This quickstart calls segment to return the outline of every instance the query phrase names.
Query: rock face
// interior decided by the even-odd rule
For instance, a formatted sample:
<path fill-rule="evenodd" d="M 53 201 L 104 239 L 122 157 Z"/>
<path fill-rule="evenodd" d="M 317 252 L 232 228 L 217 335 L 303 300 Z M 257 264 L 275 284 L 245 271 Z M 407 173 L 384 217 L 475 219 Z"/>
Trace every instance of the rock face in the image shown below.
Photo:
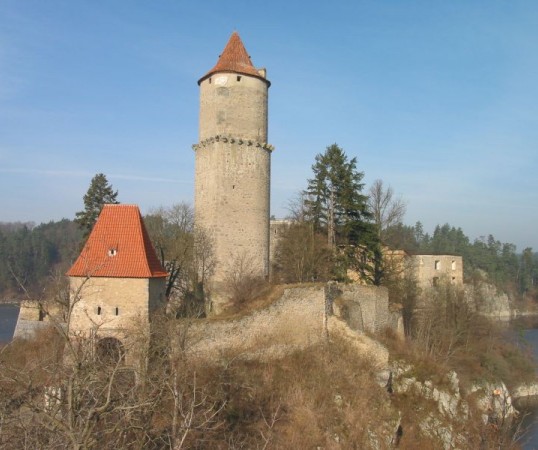
<path fill-rule="evenodd" d="M 465 294 L 468 301 L 475 305 L 476 310 L 479 314 L 491 317 L 503 319 L 509 319 L 513 316 L 513 311 L 510 298 L 507 294 L 499 290 L 491 284 L 484 281 L 479 281 L 474 284 L 465 286 Z"/>
<path fill-rule="evenodd" d="M 486 382 L 473 384 L 467 396 L 462 394 L 457 373 L 452 371 L 447 374 L 442 385 L 437 385 L 430 380 L 419 381 L 414 374 L 414 367 L 402 361 L 397 361 L 393 364 L 392 385 L 395 394 L 411 394 L 433 403 L 435 409 L 425 410 L 418 425 L 424 435 L 437 439 L 445 449 L 460 448 L 465 448 L 466 437 L 457 430 L 465 428 L 465 424 L 472 416 L 472 407 L 478 410 L 484 424 L 490 423 L 494 424 L 515 416 L 517 412 L 512 404 L 512 397 L 503 382 L 491 383 Z M 416 408 L 420 408 L 422 401 L 418 401 Z"/>
<path fill-rule="evenodd" d="M 524 397 L 538 397 L 538 383 L 526 383 L 519 386 L 513 390 L 512 398 L 517 399 Z"/>

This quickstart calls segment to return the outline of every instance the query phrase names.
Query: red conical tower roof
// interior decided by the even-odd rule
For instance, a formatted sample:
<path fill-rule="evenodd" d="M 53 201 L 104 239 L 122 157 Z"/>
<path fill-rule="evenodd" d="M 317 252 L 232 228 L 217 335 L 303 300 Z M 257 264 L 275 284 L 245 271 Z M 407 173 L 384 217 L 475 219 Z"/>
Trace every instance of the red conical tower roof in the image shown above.
<path fill-rule="evenodd" d="M 166 273 L 157 257 L 143 222 L 139 209 L 136 205 L 112 204 L 105 204 L 81 253 L 66 275 L 74 277 L 108 277 L 131 278 L 154 278 L 167 277 Z"/>
<path fill-rule="evenodd" d="M 220 72 L 230 72 L 253 76 L 263 80 L 269 84 L 271 84 L 258 71 L 253 65 L 250 58 L 244 46 L 238 33 L 234 30 L 227 44 L 219 58 L 216 65 L 199 80 L 198 85 L 205 79 L 215 73 Z"/>

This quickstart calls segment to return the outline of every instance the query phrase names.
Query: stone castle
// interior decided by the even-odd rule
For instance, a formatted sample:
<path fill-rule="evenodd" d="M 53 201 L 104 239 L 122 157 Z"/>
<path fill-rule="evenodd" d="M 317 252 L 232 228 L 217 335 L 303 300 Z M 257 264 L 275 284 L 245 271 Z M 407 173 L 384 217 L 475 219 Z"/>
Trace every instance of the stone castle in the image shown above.
<path fill-rule="evenodd" d="M 226 304 L 226 297 L 218 294 L 222 291 L 229 270 L 240 261 L 250 270 L 249 275 L 268 278 L 270 263 L 270 246 L 276 242 L 286 222 L 270 224 L 270 169 L 272 146 L 267 143 L 269 82 L 265 70 L 254 67 L 238 34 L 234 32 L 214 67 L 200 78 L 200 118 L 199 143 L 193 146 L 195 153 L 195 224 L 212 237 L 217 266 L 212 281 L 214 312 L 218 313 Z M 106 352 L 112 350 L 123 355 L 135 323 L 139 330 L 149 330 L 152 314 L 165 303 L 164 293 L 167 275 L 156 256 L 138 208 L 133 205 L 105 205 L 80 255 L 68 273 L 71 289 L 71 315 L 68 322 L 72 335 L 91 339 Z M 401 320 L 389 311 L 387 289 L 368 286 L 353 285 L 348 287 L 322 286 L 286 289 L 273 305 L 250 316 L 228 322 L 199 324 L 194 329 L 203 332 L 196 339 L 197 345 L 210 349 L 230 340 L 230 346 L 248 346 L 263 339 L 283 348 L 291 342 L 297 347 L 308 345 L 327 336 L 330 331 L 345 335 L 359 346 L 364 345 L 380 350 L 359 333 L 366 331 L 376 331 L 386 326 L 401 327 Z M 432 284 L 443 275 L 459 285 L 462 281 L 462 258 L 450 256 L 435 257 L 421 256 L 417 260 L 417 273 Z M 22 338 L 37 319 L 24 315 L 22 307 L 17 328 Z"/>

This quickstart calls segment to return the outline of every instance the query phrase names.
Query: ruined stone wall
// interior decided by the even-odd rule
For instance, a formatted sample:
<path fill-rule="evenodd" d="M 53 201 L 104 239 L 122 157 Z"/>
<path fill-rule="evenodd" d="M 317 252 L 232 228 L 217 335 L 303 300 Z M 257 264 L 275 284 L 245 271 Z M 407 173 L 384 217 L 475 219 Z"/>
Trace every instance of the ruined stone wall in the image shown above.
<path fill-rule="evenodd" d="M 40 331 L 48 328 L 54 325 L 49 321 L 40 321 L 37 319 L 27 319 L 23 318 L 19 315 L 13 335 L 13 339 L 31 339 Z"/>
<path fill-rule="evenodd" d="M 388 290 L 384 287 L 368 286 L 353 284 L 348 285 L 338 286 L 338 293 L 334 304 L 335 313 L 345 319 L 349 326 L 354 330 L 363 332 L 366 331 L 373 333 L 379 331 L 392 324 L 391 312 L 389 311 L 388 294 Z"/>
<path fill-rule="evenodd" d="M 177 336 L 186 336 L 186 350 L 189 355 L 216 358 L 220 358 L 228 353 L 248 357 L 279 357 L 290 351 L 305 348 L 320 342 L 334 334 L 351 341 L 356 347 L 382 365 L 386 360 L 388 354 L 384 348 L 357 329 L 352 329 L 347 322 L 347 318 L 339 315 L 341 310 L 332 306 L 337 296 L 343 295 L 356 305 L 360 305 L 364 299 L 365 304 L 364 329 L 373 330 L 380 329 L 387 321 L 388 313 L 388 292 L 383 288 L 357 286 L 339 291 L 338 285 L 289 288 L 285 290 L 282 297 L 266 308 L 255 311 L 241 318 L 227 320 L 223 319 L 190 321 L 183 321 L 178 327 Z M 372 304 L 376 299 L 380 300 L 379 308 Z"/>
<path fill-rule="evenodd" d="M 15 339 L 17 338 L 30 339 L 34 337 L 36 333 L 49 327 L 64 326 L 65 316 L 64 308 L 53 302 L 45 302 L 42 304 L 36 301 L 25 300 L 21 303 L 18 317 L 13 337 Z"/>
<path fill-rule="evenodd" d="M 411 257 L 413 263 L 412 267 L 418 283 L 421 288 L 427 288 L 435 286 L 438 282 L 449 282 L 457 286 L 463 286 L 463 260 L 461 256 L 445 255 L 415 255 Z"/>

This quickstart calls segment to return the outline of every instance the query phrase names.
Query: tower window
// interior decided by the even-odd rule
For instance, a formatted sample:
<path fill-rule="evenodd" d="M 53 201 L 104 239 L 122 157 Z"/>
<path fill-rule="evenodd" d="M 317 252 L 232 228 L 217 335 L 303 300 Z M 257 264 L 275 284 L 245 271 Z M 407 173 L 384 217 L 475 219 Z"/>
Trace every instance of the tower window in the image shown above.
<path fill-rule="evenodd" d="M 211 76 L 208 81 L 210 85 L 212 82 Z"/>
<path fill-rule="evenodd" d="M 101 306 L 98 306 L 97 309 L 97 315 L 101 315 L 102 310 Z"/>
<path fill-rule="evenodd" d="M 237 78 L 237 82 L 240 82 L 241 80 L 241 76 L 237 76 L 236 80 Z"/>
<path fill-rule="evenodd" d="M 235 185 L 232 185 L 232 189 L 235 189 Z"/>
<path fill-rule="evenodd" d="M 454 260 L 452 260 L 451 264 L 451 268 L 454 272 L 456 269 L 456 261 Z"/>
<path fill-rule="evenodd" d="M 117 306 L 115 309 L 115 315 L 118 316 L 119 314 L 119 309 Z"/>
<path fill-rule="evenodd" d="M 436 260 L 434 264 L 435 271 L 436 270 L 440 270 L 441 268 L 441 262 L 440 260 Z"/>

